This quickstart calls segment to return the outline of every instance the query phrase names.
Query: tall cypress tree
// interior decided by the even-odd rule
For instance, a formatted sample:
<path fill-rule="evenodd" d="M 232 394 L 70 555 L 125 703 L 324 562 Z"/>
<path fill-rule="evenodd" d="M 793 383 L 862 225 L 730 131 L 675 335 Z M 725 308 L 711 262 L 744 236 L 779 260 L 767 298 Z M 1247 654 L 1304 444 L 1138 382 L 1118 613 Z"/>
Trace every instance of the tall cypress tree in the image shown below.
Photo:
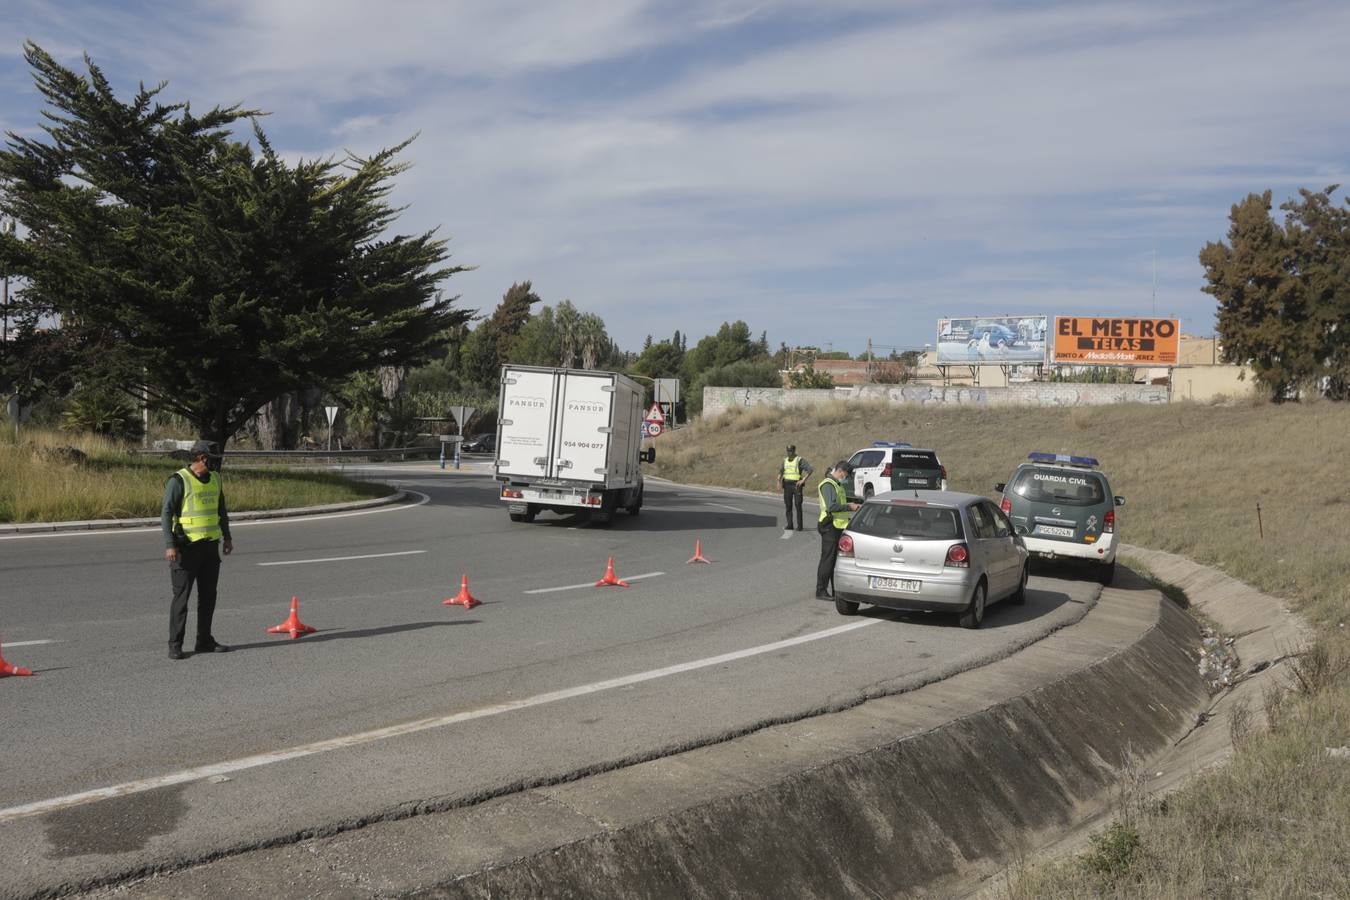
<path fill-rule="evenodd" d="M 161 103 L 162 83 L 121 102 L 98 67 L 86 57 L 86 75 L 75 74 L 30 41 L 24 53 L 46 104 L 43 140 L 10 133 L 0 156 L 0 212 L 15 217 L 26 235 L 0 240 L 0 264 L 25 279 L 22 300 L 32 322 L 56 323 L 83 381 L 99 379 L 191 420 L 202 436 L 223 443 L 263 404 L 287 391 L 314 385 L 334 385 L 352 372 L 422 363 L 441 353 L 452 331 L 469 318 L 436 290 L 441 281 L 465 268 L 447 265 L 446 243 L 433 233 L 387 235 L 399 211 L 386 201 L 394 179 L 406 166 L 395 159 L 407 142 L 367 157 L 283 162 L 254 120 L 250 144 L 236 139 L 232 130 L 258 114 L 251 109 L 217 107 L 198 117 L 187 103 Z M 24 361 L 38 370 L 51 358 Z"/>

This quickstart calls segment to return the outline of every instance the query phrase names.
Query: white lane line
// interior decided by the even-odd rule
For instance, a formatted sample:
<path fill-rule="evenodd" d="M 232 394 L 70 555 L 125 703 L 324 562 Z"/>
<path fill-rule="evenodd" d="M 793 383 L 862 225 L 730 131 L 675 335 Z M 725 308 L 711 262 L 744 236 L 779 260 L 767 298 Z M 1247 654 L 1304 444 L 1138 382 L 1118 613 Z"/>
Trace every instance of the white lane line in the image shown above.
<path fill-rule="evenodd" d="M 793 532 L 788 530 L 784 530 L 780 537 L 780 540 L 788 540 L 792 538 Z"/>
<path fill-rule="evenodd" d="M 338 557 L 268 562 L 257 563 L 259 567 L 334 562 L 402 556 L 421 554 L 427 552 L 424 549 L 374 554 L 368 554 Z"/>
<path fill-rule="evenodd" d="M 279 750 L 191 768 L 153 777 L 0 809 L 0 823 L 111 798 L 199 780 L 351 747 L 545 705 L 735 661 L 835 636 L 879 623 L 882 619 L 868 619 L 817 632 L 719 655 L 487 706 L 479 709 L 419 720 Z"/>
<path fill-rule="evenodd" d="M 7 641 L 0 644 L 0 648 L 5 648 L 40 645 L 57 643 L 62 641 L 54 639 L 41 639 L 39 640 L 19 641 L 11 642 Z"/>
<path fill-rule="evenodd" d="M 409 510 L 430 502 L 430 496 L 421 492 L 405 489 L 406 493 L 422 497 L 415 503 L 336 513 L 309 515 L 270 519 L 231 522 L 231 530 L 243 527 L 262 525 L 299 524 L 322 520 Z M 86 537 L 105 537 L 111 535 L 160 531 L 160 525 L 152 526 L 96 529 L 15 535 L 0 535 L 0 541 L 46 538 Z"/>
<path fill-rule="evenodd" d="M 596 587 L 594 581 L 581 584 L 530 590 L 522 592 L 527 595 L 541 594 Z M 658 571 L 644 574 L 623 576 L 619 576 L 621 580 L 629 582 L 661 576 L 667 573 Z"/>
<path fill-rule="evenodd" d="M 738 512 L 744 512 L 744 510 L 740 508 L 724 504 L 710 502 L 708 505 Z"/>

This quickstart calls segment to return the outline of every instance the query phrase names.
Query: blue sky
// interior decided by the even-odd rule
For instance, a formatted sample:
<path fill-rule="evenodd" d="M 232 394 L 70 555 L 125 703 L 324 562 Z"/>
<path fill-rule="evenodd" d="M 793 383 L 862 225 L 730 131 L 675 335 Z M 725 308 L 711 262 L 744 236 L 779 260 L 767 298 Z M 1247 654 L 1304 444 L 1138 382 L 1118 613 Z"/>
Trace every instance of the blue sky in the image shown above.
<path fill-rule="evenodd" d="M 72 67 L 88 52 L 125 98 L 144 83 L 170 82 L 162 96 L 203 108 L 236 103 L 270 112 L 262 124 L 276 146 L 292 158 L 371 152 L 416 134 L 394 200 L 407 206 L 398 231 L 440 227 L 458 264 L 477 266 L 444 285 L 468 308 L 489 312 L 512 282 L 529 279 L 547 304 L 567 299 L 605 319 L 611 335 L 629 350 L 679 329 L 694 340 L 740 318 L 773 343 L 916 347 L 933 341 L 939 317 L 989 314 L 1146 315 L 1156 314 L 1178 316 L 1188 333 L 1210 334 L 1214 310 L 1196 257 L 1203 244 L 1225 236 L 1230 205 L 1252 191 L 1273 190 L 1277 200 L 1350 179 L 1350 66 L 1345 62 L 1350 6 L 1342 2 L 917 2 L 770 0 L 594 0 L 584 3 L 423 0 L 7 0 L 0 35 L 0 128 L 31 134 L 42 109 L 20 52 L 29 37 Z"/>

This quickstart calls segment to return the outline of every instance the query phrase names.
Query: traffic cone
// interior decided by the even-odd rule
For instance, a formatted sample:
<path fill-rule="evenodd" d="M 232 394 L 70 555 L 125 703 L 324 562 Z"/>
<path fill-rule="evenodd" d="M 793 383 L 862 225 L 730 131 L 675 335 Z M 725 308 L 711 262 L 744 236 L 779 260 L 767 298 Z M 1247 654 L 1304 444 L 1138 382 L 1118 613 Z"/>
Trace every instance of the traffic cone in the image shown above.
<path fill-rule="evenodd" d="M 614 569 L 613 558 L 611 555 L 608 560 L 606 573 L 601 580 L 596 582 L 594 586 L 614 586 L 629 587 L 628 583 L 617 578 Z"/>
<path fill-rule="evenodd" d="M 268 634 L 278 634 L 289 633 L 293 640 L 304 634 L 309 634 L 318 630 L 301 622 L 298 617 L 298 596 L 293 596 L 291 605 L 290 614 L 287 620 L 276 626 L 267 629 Z"/>
<path fill-rule="evenodd" d="M 687 561 L 687 564 L 700 563 L 711 563 L 712 561 L 703 556 L 701 552 L 701 541 L 696 539 L 696 547 L 694 556 Z"/>
<path fill-rule="evenodd" d="M 0 677 L 11 676 L 31 676 L 34 674 L 31 670 L 11 664 L 5 660 L 2 653 L 0 653 Z"/>
<path fill-rule="evenodd" d="M 466 609 L 470 609 L 483 603 L 472 595 L 468 586 L 467 574 L 463 574 L 462 578 L 460 591 L 456 597 L 447 599 L 443 601 L 443 605 L 463 605 Z"/>

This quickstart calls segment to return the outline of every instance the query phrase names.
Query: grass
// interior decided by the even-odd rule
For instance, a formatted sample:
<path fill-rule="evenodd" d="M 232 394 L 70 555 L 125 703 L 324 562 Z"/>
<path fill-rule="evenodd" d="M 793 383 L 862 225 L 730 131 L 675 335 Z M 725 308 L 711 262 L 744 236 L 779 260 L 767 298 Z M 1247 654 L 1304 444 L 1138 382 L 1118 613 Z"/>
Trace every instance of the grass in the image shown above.
<path fill-rule="evenodd" d="M 995 496 L 994 489 L 1032 449 L 1096 456 L 1125 504 L 1118 512 L 1125 541 L 1188 556 L 1283 599 L 1313 624 L 1316 636 L 1291 667 L 1281 690 L 1270 691 L 1263 701 L 1266 730 L 1256 733 L 1252 711 L 1242 706 L 1226 725 L 1236 744 L 1232 761 L 1158 802 L 1134 795 L 1121 802 L 1114 823 L 1094 837 L 1090 850 L 1068 861 L 1018 867 L 1002 893 L 1011 898 L 1350 897 L 1350 761 L 1326 752 L 1350 744 L 1350 532 L 1346 524 L 1350 506 L 1350 406 L 1321 402 L 1276 406 L 1248 402 L 1220 406 L 1180 403 L 1162 407 L 1135 405 L 1049 409 L 927 408 L 837 404 L 785 412 L 760 406 L 696 424 L 659 438 L 654 474 L 680 481 L 772 491 L 785 444 L 792 443 L 816 467 L 812 487 L 830 464 L 879 439 L 900 440 L 939 451 L 952 488 Z"/>
<path fill-rule="evenodd" d="M 129 454 L 120 444 L 97 437 L 30 430 L 23 432 L 21 443 L 0 439 L 0 522 L 15 523 L 122 518 L 159 517 L 165 480 L 184 463 L 164 458 Z M 342 502 L 386 495 L 392 490 L 385 485 L 352 481 L 330 472 L 298 472 L 277 468 L 247 469 L 227 466 L 223 474 L 230 511 L 264 510 Z"/>

